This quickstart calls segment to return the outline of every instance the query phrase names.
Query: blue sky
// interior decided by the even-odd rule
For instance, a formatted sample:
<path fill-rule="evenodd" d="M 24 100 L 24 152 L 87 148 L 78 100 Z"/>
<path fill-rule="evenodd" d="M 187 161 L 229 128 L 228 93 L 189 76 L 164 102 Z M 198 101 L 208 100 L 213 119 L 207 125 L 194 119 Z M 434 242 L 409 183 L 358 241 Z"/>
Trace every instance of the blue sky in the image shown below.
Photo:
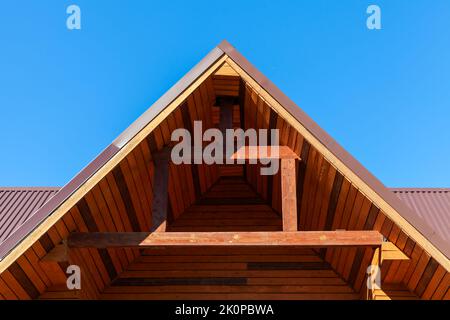
<path fill-rule="evenodd" d="M 450 187 L 450 0 L 382 1 L 378 0 L 314 1 L 123 1 L 48 0 L 42 1 L 4 0 L 0 7 L 0 151 L 0 186 L 60 186 L 66 183 L 210 50 L 225 38 L 231 43 L 385 184 L 392 186 Z M 379 4 L 382 14 L 382 30 L 367 30 L 366 25 L 366 7 L 371 4 Z M 66 8 L 71 4 L 78 4 L 82 14 L 82 30 L 69 31 L 66 27 Z"/>

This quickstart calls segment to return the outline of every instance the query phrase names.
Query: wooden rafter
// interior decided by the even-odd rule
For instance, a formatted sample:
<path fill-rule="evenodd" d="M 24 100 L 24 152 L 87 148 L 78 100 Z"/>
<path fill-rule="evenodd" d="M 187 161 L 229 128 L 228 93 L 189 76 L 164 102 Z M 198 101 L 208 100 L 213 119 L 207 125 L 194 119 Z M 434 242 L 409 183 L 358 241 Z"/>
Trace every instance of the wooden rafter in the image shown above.
<path fill-rule="evenodd" d="M 74 233 L 69 236 L 67 245 L 71 248 L 87 248 L 134 247 L 141 248 L 161 246 L 290 246 L 310 248 L 323 247 L 374 247 L 381 246 L 382 242 L 382 235 L 377 231 L 299 231 L 295 232 L 174 232 L 154 233 L 142 232 L 108 233 Z"/>

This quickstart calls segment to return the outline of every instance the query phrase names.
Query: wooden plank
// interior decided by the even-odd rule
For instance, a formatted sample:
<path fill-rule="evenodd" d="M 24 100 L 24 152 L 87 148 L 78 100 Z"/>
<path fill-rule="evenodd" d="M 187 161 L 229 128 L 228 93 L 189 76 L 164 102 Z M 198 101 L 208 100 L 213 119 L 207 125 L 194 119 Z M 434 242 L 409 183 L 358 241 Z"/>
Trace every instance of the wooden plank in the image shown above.
<path fill-rule="evenodd" d="M 297 209 L 295 171 L 295 159 L 281 159 L 281 182 L 282 204 L 283 231 L 297 231 Z"/>
<path fill-rule="evenodd" d="M 414 291 L 417 295 L 421 297 L 423 294 L 426 288 L 431 281 L 439 266 L 439 265 L 435 259 L 431 258 L 428 263 L 426 268 L 422 276 L 418 282 L 417 286 Z"/>
<path fill-rule="evenodd" d="M 115 294 L 108 294 L 106 293 L 102 295 L 102 299 L 109 300 L 125 300 L 123 299 L 132 300 L 358 300 L 359 298 L 358 294 L 350 293 L 329 293 L 304 294 L 294 293 L 290 294 L 282 293 L 283 294 L 271 293 L 266 294 L 260 293 L 221 293 L 217 294 L 207 293 L 150 293 L 136 294 L 138 293 L 126 294 L 121 293 Z"/>
<path fill-rule="evenodd" d="M 172 177 L 172 181 L 168 181 L 177 186 L 178 187 L 174 188 L 175 194 L 171 196 L 174 197 L 177 203 L 178 211 L 174 210 L 173 214 L 173 218 L 175 219 L 184 212 L 185 209 L 190 205 L 189 198 L 189 193 L 185 191 L 188 188 L 184 170 L 185 170 L 185 166 L 181 165 L 173 165 L 168 168 L 171 169 L 172 174 L 169 174 L 169 178 Z M 168 116 L 167 120 L 170 132 L 172 132 L 178 128 L 176 122 L 176 118 L 174 112 Z M 165 139 L 171 140 L 170 136 Z"/>
<path fill-rule="evenodd" d="M 239 77 L 239 76 L 236 72 L 228 63 L 224 62 L 222 66 L 214 73 L 214 77 L 224 76 L 229 77 Z"/>
<path fill-rule="evenodd" d="M 250 160 L 273 159 L 293 159 L 300 160 L 299 156 L 290 148 L 287 146 L 280 146 L 276 147 L 272 146 L 244 146 L 231 155 L 231 159 L 236 160 Z"/>
<path fill-rule="evenodd" d="M 421 296 L 421 298 L 427 300 L 431 299 L 432 296 L 441 281 L 444 277 L 446 273 L 445 269 L 441 266 L 439 266 L 431 279 L 428 283 L 424 292 L 422 293 L 418 292 Z"/>
<path fill-rule="evenodd" d="M 181 170 L 182 176 L 182 180 L 183 194 L 185 194 L 187 199 L 186 202 L 186 207 L 188 207 L 195 202 L 196 198 L 196 194 L 195 190 L 194 181 L 192 175 L 192 171 L 190 167 L 191 166 L 183 165 L 179 166 Z M 174 111 L 175 121 L 177 128 L 186 128 L 186 125 L 184 123 L 183 110 L 186 108 L 180 107 Z"/>
<path fill-rule="evenodd" d="M 288 285 L 262 285 L 246 286 L 244 281 L 240 284 L 232 281 L 230 284 L 222 284 L 225 280 L 219 278 L 218 285 L 213 282 L 210 284 L 202 279 L 205 284 L 196 284 L 196 281 L 191 281 L 192 285 L 185 285 L 180 281 L 172 281 L 175 283 L 180 283 L 180 285 L 168 285 L 163 282 L 159 285 L 151 285 L 156 282 L 149 281 L 150 286 L 143 286 L 137 281 L 123 284 L 119 282 L 121 286 L 113 286 L 105 291 L 107 293 L 173 293 L 200 293 L 204 292 L 213 293 L 270 293 L 278 294 L 283 293 L 302 293 L 309 294 L 314 293 L 321 294 L 332 293 L 336 294 L 343 293 L 353 293 L 352 289 L 345 285 L 339 286 L 310 286 L 304 285 L 300 286 Z"/>
<path fill-rule="evenodd" d="M 69 236 L 68 241 L 68 246 L 72 248 L 86 248 L 137 247 L 141 248 L 163 246 L 274 246 L 319 247 L 342 247 L 365 246 L 372 247 L 381 246 L 382 241 L 382 237 L 380 233 L 376 231 L 306 231 L 304 232 L 197 232 L 172 232 L 150 233 L 145 232 L 115 233 L 104 232 L 82 233 L 74 233 Z"/>
<path fill-rule="evenodd" d="M 382 247 L 382 261 L 389 260 L 409 260 L 409 257 L 407 256 L 398 248 L 391 242 L 383 242 Z"/>
<path fill-rule="evenodd" d="M 170 148 L 165 148 L 159 152 L 154 154 L 153 157 L 155 167 L 154 176 L 153 189 L 152 218 L 152 225 L 151 230 L 154 232 L 162 232 L 166 231 L 167 223 L 168 197 L 169 162 L 170 152 Z"/>
<path fill-rule="evenodd" d="M 221 103 L 220 107 L 219 128 L 224 136 L 225 138 L 226 130 L 229 129 L 233 129 L 233 106 L 232 102 L 229 101 L 225 99 L 220 99 Z"/>
<path fill-rule="evenodd" d="M 224 263 L 249 262 L 323 262 L 317 255 L 273 254 L 266 254 L 256 253 L 256 254 L 212 255 L 146 255 L 141 257 L 138 261 L 143 264 L 150 263 L 177 263 L 180 268 L 180 262 L 184 266 L 190 263 Z"/>

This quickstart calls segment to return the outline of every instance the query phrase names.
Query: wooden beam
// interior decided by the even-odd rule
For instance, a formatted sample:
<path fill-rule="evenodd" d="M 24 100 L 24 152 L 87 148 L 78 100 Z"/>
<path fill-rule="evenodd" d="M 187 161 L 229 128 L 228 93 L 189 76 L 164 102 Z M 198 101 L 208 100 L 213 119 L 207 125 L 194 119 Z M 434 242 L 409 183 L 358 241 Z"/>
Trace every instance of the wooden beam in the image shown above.
<path fill-rule="evenodd" d="M 290 148 L 287 146 L 278 146 L 277 150 L 272 146 L 243 146 L 232 155 L 230 159 L 237 160 L 237 159 L 244 160 L 249 160 L 272 159 L 294 159 L 300 160 L 299 156 Z"/>
<path fill-rule="evenodd" d="M 365 279 L 366 283 L 365 288 L 366 286 L 366 300 L 374 300 L 375 296 L 375 290 L 381 289 L 381 267 L 382 263 L 381 254 L 381 245 L 375 249 L 371 261 L 366 271 L 366 275 Z M 370 286 L 367 285 L 370 284 Z"/>
<path fill-rule="evenodd" d="M 278 146 L 276 151 L 273 146 L 243 146 L 229 156 L 228 157 L 224 151 L 224 160 L 230 159 L 234 161 L 235 160 L 264 160 L 289 159 L 300 160 L 300 158 L 290 147 L 286 146 Z M 192 159 L 198 158 L 202 160 L 203 154 L 203 149 L 198 152 L 193 148 L 191 148 L 191 153 Z M 176 143 L 172 144 L 175 145 Z"/>
<path fill-rule="evenodd" d="M 368 247 L 380 247 L 383 240 L 381 234 L 377 231 L 305 231 L 289 232 L 279 231 L 277 232 L 166 232 L 156 233 L 140 232 L 110 233 L 74 233 L 68 236 L 68 246 L 71 248 L 97 248 L 128 247 L 141 248 L 163 246 L 290 246 L 311 248 L 330 247 L 353 247 L 357 246 Z"/>
<path fill-rule="evenodd" d="M 151 232 L 162 232 L 166 231 L 167 223 L 168 197 L 169 162 L 170 152 L 170 148 L 166 147 L 153 155 L 153 159 L 155 168 L 154 173 L 153 191 L 152 212 L 152 223 Z"/>
<path fill-rule="evenodd" d="M 297 210 L 296 187 L 295 160 L 296 159 L 281 159 L 281 187 L 282 209 L 283 231 L 297 231 Z"/>
<path fill-rule="evenodd" d="M 220 118 L 219 127 L 222 132 L 222 133 L 225 137 L 226 131 L 226 129 L 233 129 L 233 113 L 234 97 L 229 97 L 226 96 L 222 97 L 217 97 L 217 104 L 219 105 L 220 109 Z"/>

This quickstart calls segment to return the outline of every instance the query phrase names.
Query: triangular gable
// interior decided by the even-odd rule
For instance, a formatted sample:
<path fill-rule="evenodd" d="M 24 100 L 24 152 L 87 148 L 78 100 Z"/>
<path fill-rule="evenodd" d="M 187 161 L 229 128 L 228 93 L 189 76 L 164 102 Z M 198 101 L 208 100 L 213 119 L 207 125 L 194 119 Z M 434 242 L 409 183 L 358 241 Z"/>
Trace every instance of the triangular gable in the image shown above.
<path fill-rule="evenodd" d="M 340 146 L 300 109 L 229 44 L 225 41 L 214 49 L 197 65 L 156 102 L 92 162 L 64 187 L 29 220 L 22 226 L 0 246 L 0 274 L 55 223 L 80 199 L 139 143 L 197 87 L 226 61 L 247 82 L 279 113 L 334 165 L 339 170 L 347 177 L 371 200 L 378 206 L 413 239 L 418 243 L 448 271 L 450 270 L 450 249 L 444 241 L 434 234 L 425 221 L 399 201 L 386 187 Z"/>

